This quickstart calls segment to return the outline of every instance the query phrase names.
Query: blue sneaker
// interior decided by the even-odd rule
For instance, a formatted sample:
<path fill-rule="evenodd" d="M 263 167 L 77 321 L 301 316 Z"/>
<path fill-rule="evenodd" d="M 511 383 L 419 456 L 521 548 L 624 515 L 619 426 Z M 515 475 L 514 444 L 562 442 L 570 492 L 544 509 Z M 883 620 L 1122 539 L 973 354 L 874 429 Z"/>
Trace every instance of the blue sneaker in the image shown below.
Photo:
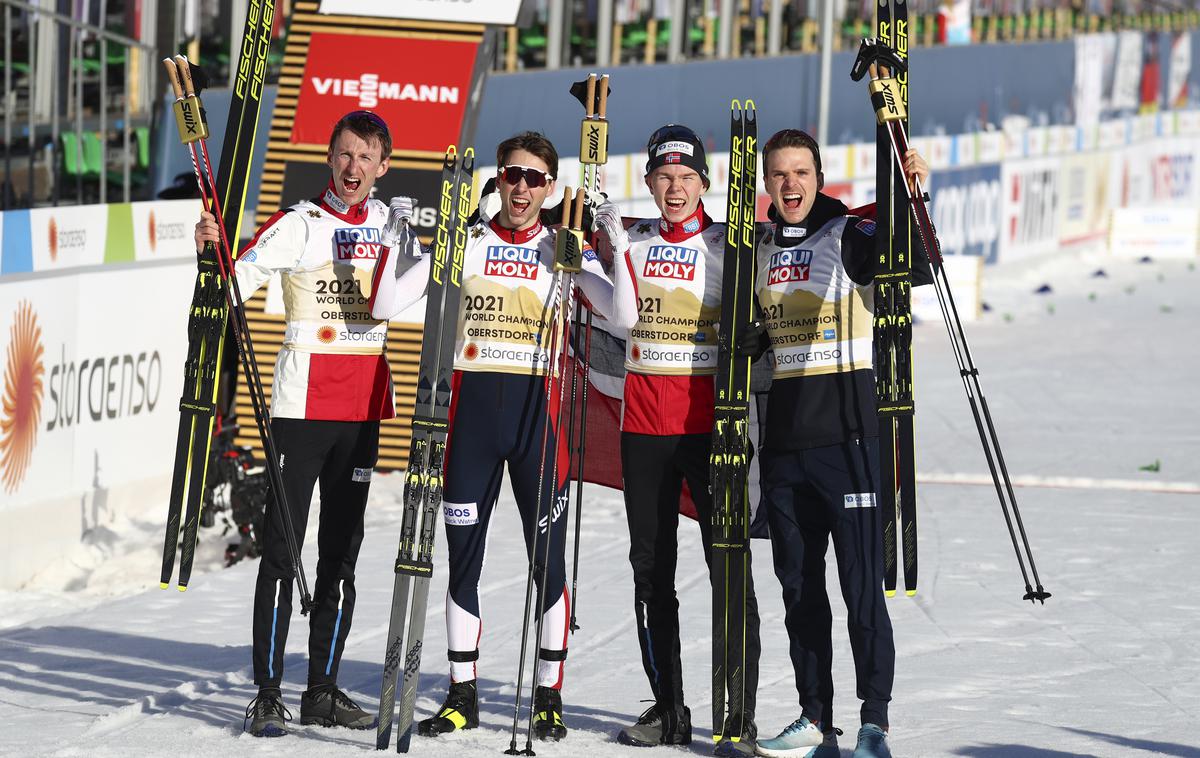
<path fill-rule="evenodd" d="M 875 724 L 866 723 L 859 730 L 857 744 L 853 754 L 853 758 L 892 758 L 890 750 L 886 742 L 887 732 Z"/>
<path fill-rule="evenodd" d="M 777 737 L 757 741 L 756 754 L 768 758 L 815 758 L 815 752 L 823 746 L 825 738 L 819 727 L 804 716 L 785 728 Z M 835 752 L 829 755 L 836 755 L 836 735 L 831 733 Z"/>

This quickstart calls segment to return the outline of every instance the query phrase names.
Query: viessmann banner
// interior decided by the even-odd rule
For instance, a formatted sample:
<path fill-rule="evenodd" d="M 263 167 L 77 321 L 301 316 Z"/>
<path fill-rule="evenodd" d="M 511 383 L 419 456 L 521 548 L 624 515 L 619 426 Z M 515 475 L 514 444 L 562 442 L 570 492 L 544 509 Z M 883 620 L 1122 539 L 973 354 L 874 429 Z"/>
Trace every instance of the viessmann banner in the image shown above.
<path fill-rule="evenodd" d="M 375 112 L 390 125 L 395 149 L 440 152 L 446 148 L 446 135 L 458 135 L 469 96 L 471 75 L 478 44 L 473 42 L 402 37 L 373 37 L 361 35 L 314 33 L 311 37 L 291 135 L 291 143 L 326 145 L 332 125 L 345 113 L 362 108 Z M 365 72 L 363 61 L 375 61 Z"/>
<path fill-rule="evenodd" d="M 376 0 L 321 0 L 319 12 L 323 14 L 414 19 L 419 20 L 501 25 L 513 25 L 516 21 L 522 0 L 390 0 L 383 2 Z"/>

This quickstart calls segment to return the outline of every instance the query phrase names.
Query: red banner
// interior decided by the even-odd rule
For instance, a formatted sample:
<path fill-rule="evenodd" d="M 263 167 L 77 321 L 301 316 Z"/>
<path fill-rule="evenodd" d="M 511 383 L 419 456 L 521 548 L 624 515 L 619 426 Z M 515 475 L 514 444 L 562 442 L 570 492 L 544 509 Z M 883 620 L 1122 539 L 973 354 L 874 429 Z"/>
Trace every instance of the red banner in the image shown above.
<path fill-rule="evenodd" d="M 374 111 L 390 125 L 395 149 L 440 152 L 457 139 L 469 95 L 470 79 L 478 45 L 474 42 L 314 33 L 310 41 L 290 142 L 326 145 L 333 125 L 344 114 L 359 109 Z"/>

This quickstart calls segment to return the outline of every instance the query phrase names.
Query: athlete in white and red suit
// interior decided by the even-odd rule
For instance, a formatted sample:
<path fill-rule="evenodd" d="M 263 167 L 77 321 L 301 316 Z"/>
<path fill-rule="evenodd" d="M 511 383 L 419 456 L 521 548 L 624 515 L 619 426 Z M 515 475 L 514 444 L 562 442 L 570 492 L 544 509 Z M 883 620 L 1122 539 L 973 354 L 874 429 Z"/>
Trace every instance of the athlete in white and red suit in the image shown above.
<path fill-rule="evenodd" d="M 685 480 L 696 508 L 706 563 L 711 563 L 712 498 L 709 485 L 709 464 L 714 416 L 714 380 L 717 364 L 717 332 L 721 306 L 725 224 L 714 224 L 704 210 L 700 197 L 709 185 L 703 144 L 687 126 L 669 125 L 657 130 L 649 140 L 645 179 L 662 216 L 633 223 L 627 238 L 614 205 L 607 203 L 596 209 L 596 222 L 615 250 L 629 249 L 616 266 L 614 305 L 616 323 L 633 323 L 627 340 L 621 438 L 621 457 L 634 583 L 634 608 L 643 665 L 656 703 L 634 724 L 618 732 L 618 741 L 631 745 L 686 744 L 691 740 L 690 710 L 685 706 L 680 655 L 678 603 L 675 587 L 680 494 Z M 752 584 L 747 589 L 744 689 L 745 722 L 716 725 L 725 738 L 715 747 L 718 756 L 753 747 L 759 648 L 759 618 Z"/>
<path fill-rule="evenodd" d="M 502 142 L 497 151 L 500 209 L 494 218 L 471 226 L 464 256 L 461 301 L 457 324 L 449 435 L 446 452 L 443 513 L 448 545 L 449 577 L 446 601 L 451 688 L 441 709 L 418 725 L 419 733 L 429 736 L 478 726 L 477 665 L 482 627 L 479 588 L 488 532 L 506 466 L 527 541 L 537 521 L 536 544 L 526 546 L 535 567 L 543 623 L 535 678 L 533 731 L 539 739 L 560 739 L 567 733 L 561 715 L 561 691 L 570 613 L 565 571 L 567 440 L 557 427 L 562 386 L 551 358 L 555 335 L 555 306 L 574 311 L 565 291 L 559 304 L 553 267 L 555 236 L 539 219 L 543 203 L 553 194 L 558 160 L 554 147 L 543 135 L 525 132 Z M 399 255 L 389 251 L 377 267 L 374 279 L 372 313 L 377 319 L 393 316 L 424 293 L 430 265 L 428 256 L 406 270 Z M 612 286 L 592 248 L 584 247 L 583 270 L 574 280 L 597 313 L 608 316 L 612 309 Z"/>
<path fill-rule="evenodd" d="M 278 272 L 282 285 L 287 330 L 275 365 L 272 389 L 272 426 L 296 545 L 303 545 L 313 487 L 320 482 L 319 554 L 310 620 L 308 689 L 301 701 L 301 722 L 368 728 L 371 720 L 336 687 L 339 661 L 351 626 L 355 601 L 355 566 L 363 535 L 363 520 L 371 477 L 377 457 L 380 420 L 395 417 L 391 374 L 384 354 L 387 322 L 371 317 L 367 296 L 370 273 L 381 252 L 389 207 L 369 196 L 376 179 L 387 171 L 392 142 L 385 123 L 375 114 L 357 110 L 338 121 L 331 136 L 328 158 L 332 179 L 322 195 L 274 214 L 240 255 L 234 267 L 242 298 L 246 298 Z M 251 705 L 252 732 L 259 736 L 276 736 L 286 731 L 279 692 L 291 611 L 293 570 L 280 516 L 268 507 L 254 603 L 253 638 L 254 677 L 261 693 Z M 199 250 L 219 233 L 212 214 L 204 213 L 195 233 Z M 392 204 L 411 215 L 411 200 L 397 197 Z"/>

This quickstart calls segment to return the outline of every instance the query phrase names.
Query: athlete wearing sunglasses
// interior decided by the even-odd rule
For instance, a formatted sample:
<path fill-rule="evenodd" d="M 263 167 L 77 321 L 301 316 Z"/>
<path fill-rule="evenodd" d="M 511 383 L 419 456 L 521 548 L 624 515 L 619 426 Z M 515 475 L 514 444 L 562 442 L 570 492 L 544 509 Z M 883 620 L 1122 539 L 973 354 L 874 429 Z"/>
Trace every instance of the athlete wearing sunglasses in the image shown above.
<path fill-rule="evenodd" d="M 558 740 L 566 736 L 561 697 L 569 614 L 565 569 L 566 520 L 561 509 L 550 507 L 566 498 L 566 438 L 556 429 L 561 385 L 550 360 L 556 304 L 570 314 L 572 292 L 557 293 L 553 268 L 555 235 L 539 219 L 543 204 L 554 191 L 559 156 L 544 135 L 527 132 L 503 141 L 497 149 L 499 211 L 471 226 L 464 255 L 449 437 L 445 460 L 443 505 L 449 567 L 446 628 L 451 685 L 443 706 L 417 725 L 421 736 L 434 736 L 478 726 L 477 665 L 482 626 L 479 587 L 487 535 L 506 469 L 526 535 L 538 521 L 542 525 L 530 558 L 547 572 L 536 571 L 543 622 L 535 677 L 533 730 L 537 739 Z M 387 249 L 375 272 L 371 311 L 378 319 L 393 316 L 423 293 L 429 270 L 428 255 L 406 271 L 396 263 L 401 254 Z M 598 314 L 611 314 L 612 286 L 592 248 L 584 246 L 582 271 L 574 281 Z"/>

